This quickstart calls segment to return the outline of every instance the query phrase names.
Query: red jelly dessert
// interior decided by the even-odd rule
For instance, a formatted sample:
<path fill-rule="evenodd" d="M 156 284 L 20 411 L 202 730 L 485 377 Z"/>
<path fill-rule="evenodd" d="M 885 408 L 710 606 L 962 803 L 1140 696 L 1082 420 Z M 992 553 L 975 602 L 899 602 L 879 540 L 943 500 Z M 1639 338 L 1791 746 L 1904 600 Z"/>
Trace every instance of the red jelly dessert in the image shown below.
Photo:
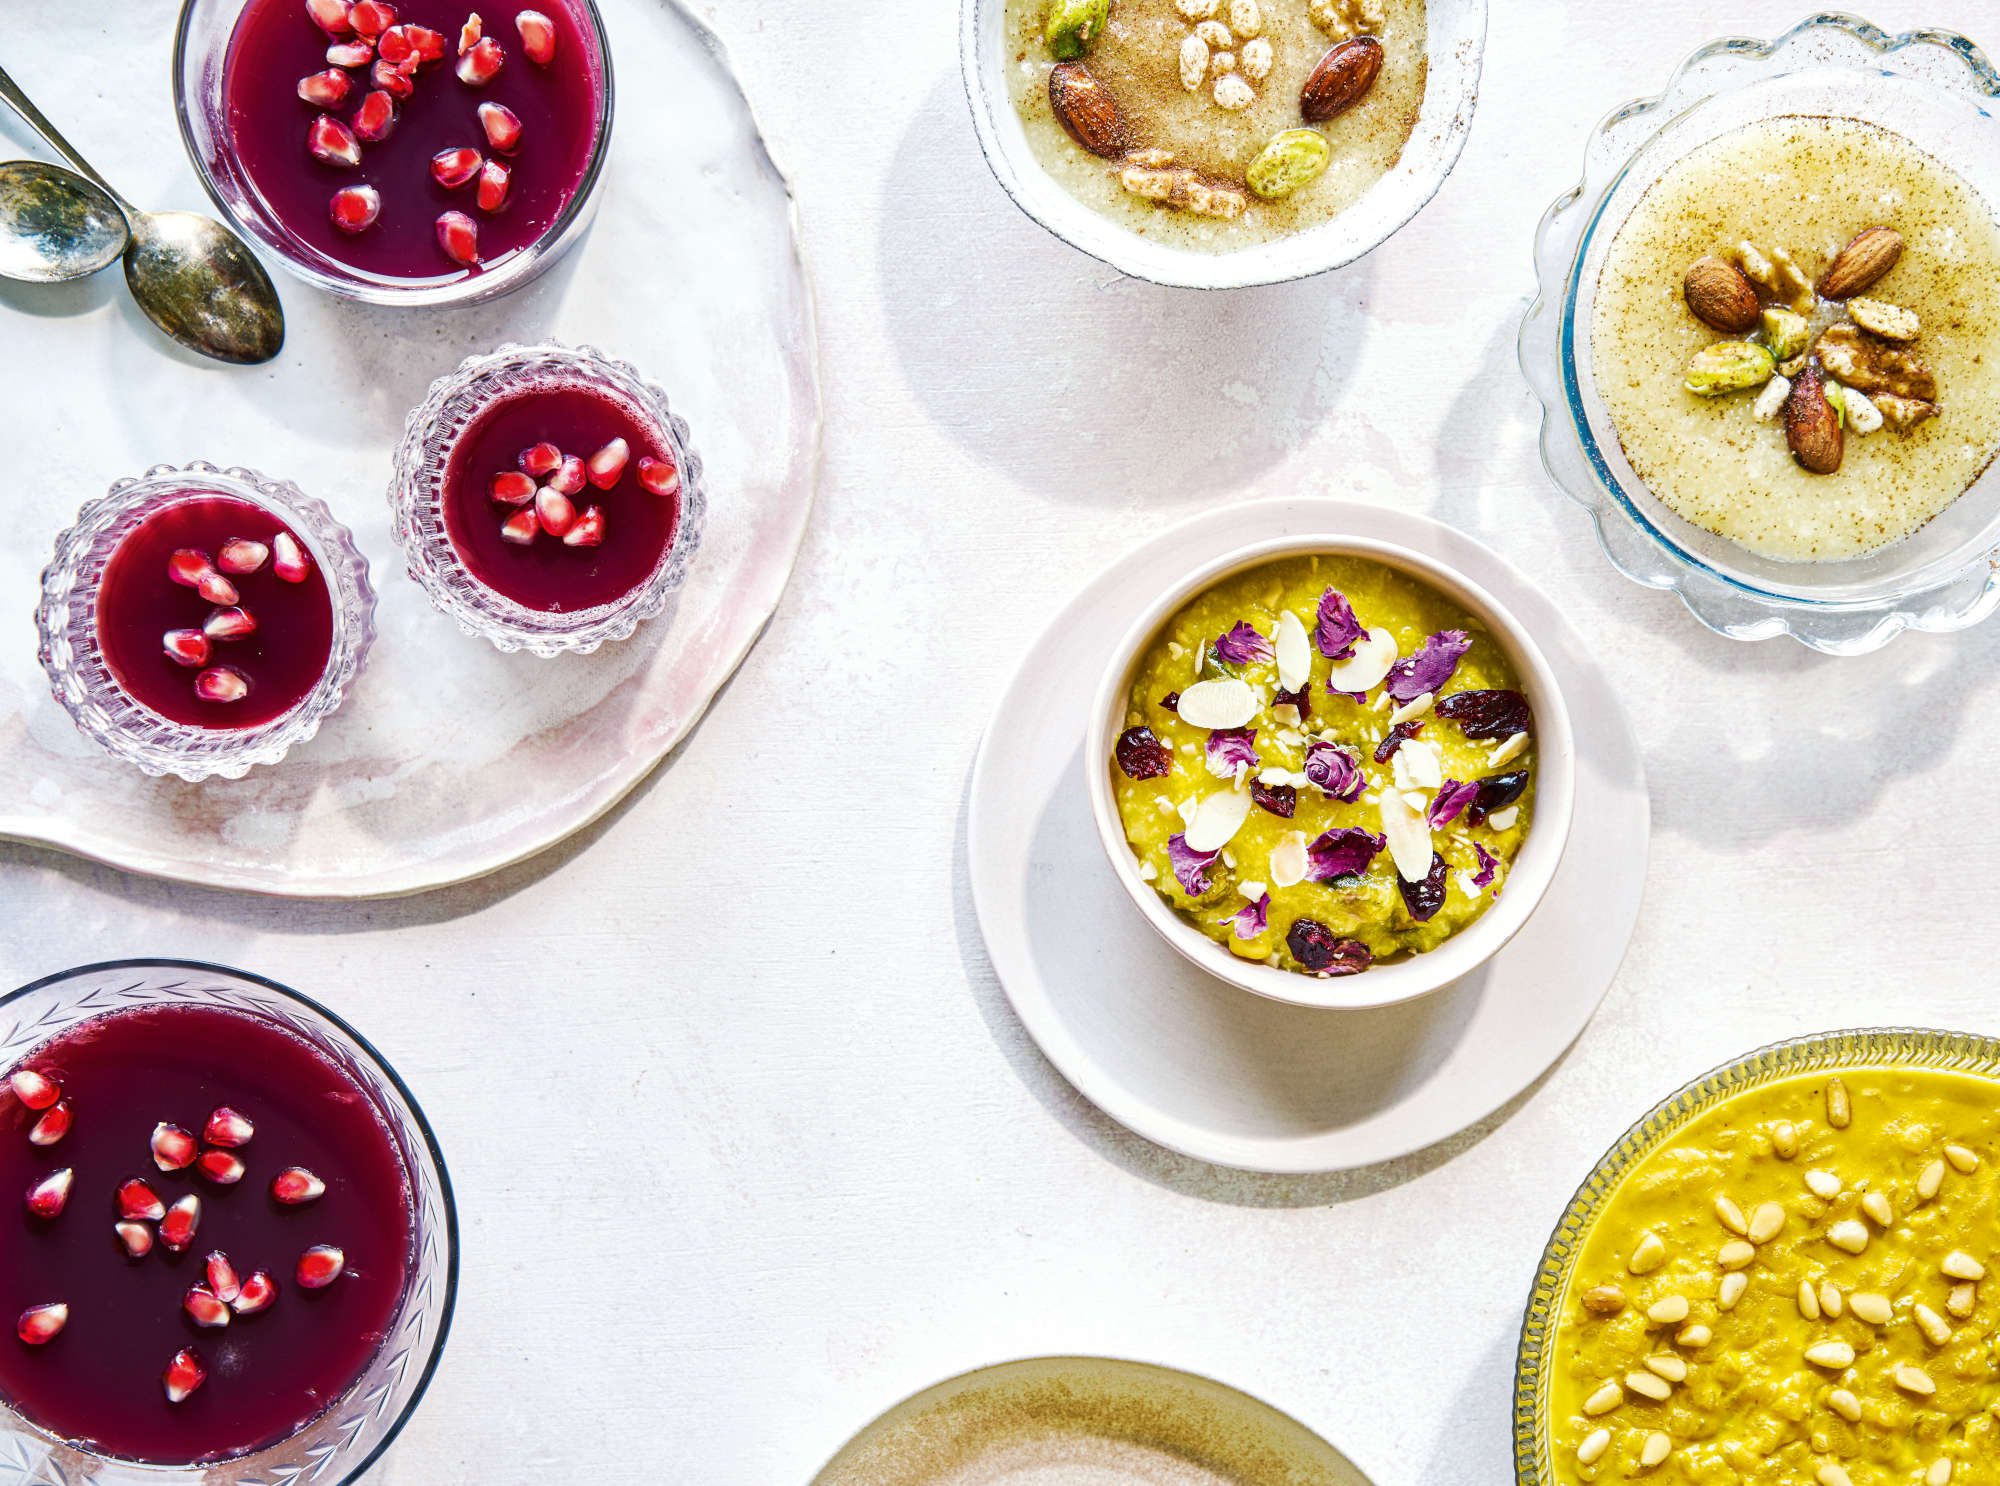
<path fill-rule="evenodd" d="M 157 1464 L 184 1464 L 244 1454 L 293 1435 L 336 1402 L 367 1365 L 396 1318 L 415 1249 L 410 1175 L 374 1100 L 327 1057 L 270 1018 L 211 1006 L 166 1004 L 111 1012 L 71 1027 L 27 1057 L 0 1090 L 0 1190 L 24 1193 L 18 1216 L 0 1223 L 0 1315 L 15 1317 L 16 1339 L 0 1343 L 0 1396 L 33 1425 L 95 1453 Z"/>
<path fill-rule="evenodd" d="M 570 614 L 617 602 L 652 577 L 675 540 L 682 508 L 681 475 L 673 448 L 651 419 L 607 389 L 579 382 L 537 388 L 502 398 L 479 413 L 454 442 L 442 479 L 442 504 L 446 533 L 466 568 L 477 581 L 530 610 Z"/>
<path fill-rule="evenodd" d="M 248 0 L 230 38 L 222 86 L 229 139 L 238 162 L 270 214 L 305 245 L 359 274 L 401 281 L 451 279 L 496 268 L 542 239 L 561 218 L 591 172 L 607 91 L 594 24 L 573 0 L 544 0 L 475 12 L 465 0 Z"/>
<path fill-rule="evenodd" d="M 313 691 L 326 671 L 334 641 L 334 607 L 325 576 L 293 532 L 269 510 L 230 495 L 195 491 L 152 512 L 117 545 L 100 578 L 95 610 L 103 658 L 120 687 L 137 703 L 172 722 L 210 730 L 258 727 L 288 713 Z"/>

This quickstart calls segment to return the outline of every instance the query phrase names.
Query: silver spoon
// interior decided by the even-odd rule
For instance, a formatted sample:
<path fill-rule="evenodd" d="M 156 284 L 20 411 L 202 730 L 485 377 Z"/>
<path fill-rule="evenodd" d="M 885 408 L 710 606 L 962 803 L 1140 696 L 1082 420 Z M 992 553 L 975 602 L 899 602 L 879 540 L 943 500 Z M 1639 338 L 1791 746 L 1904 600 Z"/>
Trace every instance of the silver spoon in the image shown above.
<path fill-rule="evenodd" d="M 0 161 L 0 277 L 30 282 L 53 283 L 89 276 L 117 260 L 127 248 L 131 235 L 125 218 L 111 197 L 98 186 L 62 167 L 32 160 Z"/>
<path fill-rule="evenodd" d="M 122 252 L 127 285 L 142 311 L 166 334 L 194 351 L 224 361 L 248 365 L 268 361 L 281 350 L 285 333 L 282 308 L 270 277 L 244 243 L 221 224 L 198 214 L 178 211 L 147 213 L 134 208 L 95 171 L 0 69 L 0 96 L 67 161 L 111 198 L 129 223 L 129 241 Z"/>

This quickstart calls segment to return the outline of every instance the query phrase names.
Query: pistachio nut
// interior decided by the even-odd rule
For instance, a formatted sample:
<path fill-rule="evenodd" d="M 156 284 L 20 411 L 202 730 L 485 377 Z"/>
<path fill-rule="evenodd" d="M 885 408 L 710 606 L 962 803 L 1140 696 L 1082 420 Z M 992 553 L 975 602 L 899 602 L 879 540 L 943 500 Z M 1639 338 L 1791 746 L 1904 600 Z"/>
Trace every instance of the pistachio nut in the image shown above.
<path fill-rule="evenodd" d="M 1786 362 L 1806 351 L 1810 343 L 1811 329 L 1806 318 L 1792 310 L 1781 306 L 1771 306 L 1763 310 L 1760 319 L 1760 334 L 1778 362 Z"/>
<path fill-rule="evenodd" d="M 1284 198 L 1319 178 L 1329 166 L 1331 151 L 1325 136 L 1314 128 L 1292 128 L 1274 135 L 1246 169 L 1246 184 L 1259 196 L 1267 199 Z"/>
<path fill-rule="evenodd" d="M 1767 348 L 1748 341 L 1720 341 L 1705 347 L 1690 360 L 1684 385 L 1689 392 L 1706 397 L 1714 397 L 1759 386 L 1770 379 L 1775 369 L 1775 358 Z"/>
<path fill-rule="evenodd" d="M 1083 57 L 1106 23 L 1111 0 L 1050 0 L 1044 28 L 1045 39 L 1050 52 L 1059 61 L 1073 61 Z"/>

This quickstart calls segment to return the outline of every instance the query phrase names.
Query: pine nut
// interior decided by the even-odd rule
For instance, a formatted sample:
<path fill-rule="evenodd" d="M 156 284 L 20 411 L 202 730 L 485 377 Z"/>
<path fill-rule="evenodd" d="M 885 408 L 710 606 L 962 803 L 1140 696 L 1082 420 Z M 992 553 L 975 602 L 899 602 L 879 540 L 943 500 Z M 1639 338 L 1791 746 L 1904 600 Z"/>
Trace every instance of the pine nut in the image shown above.
<path fill-rule="evenodd" d="M 1893 1380 L 1898 1387 L 1913 1394 L 1927 1396 L 1935 1393 L 1935 1384 L 1926 1370 L 1911 1364 L 1899 1364 L 1892 1372 Z"/>
<path fill-rule="evenodd" d="M 1842 1293 L 1832 1281 L 1828 1280 L 1822 1283 L 1820 1290 L 1820 1305 L 1824 1316 L 1829 1319 L 1837 1319 L 1843 1314 L 1844 1304 Z"/>
<path fill-rule="evenodd" d="M 1976 1286 L 1970 1282 L 1964 1282 L 1954 1286 L 1948 1296 L 1946 1303 L 1946 1311 L 1957 1319 L 1966 1319 L 1972 1316 L 1976 1308 Z"/>
<path fill-rule="evenodd" d="M 1803 1318 L 1808 1321 L 1817 1321 L 1820 1317 L 1820 1308 L 1815 1290 L 1810 1280 L 1801 1280 L 1798 1290 L 1797 1301 L 1798 1308 Z"/>
<path fill-rule="evenodd" d="M 1720 1283 L 1717 1300 L 1718 1308 L 1726 1311 L 1733 1308 L 1742 1297 L 1747 1287 L 1747 1277 L 1739 1272 L 1724 1275 Z"/>
<path fill-rule="evenodd" d="M 1918 1327 L 1933 1345 L 1942 1347 L 1952 1339 L 1952 1329 L 1942 1316 L 1925 1304 L 1919 1303 L 1913 1307 L 1912 1315 Z"/>
<path fill-rule="evenodd" d="M 1611 1442 L 1611 1435 L 1609 1429 L 1599 1428 L 1586 1437 L 1577 1448 L 1576 1457 L 1578 1464 L 1586 1467 L 1594 1464 L 1604 1456 Z"/>
<path fill-rule="evenodd" d="M 1747 1236 L 1752 1243 L 1761 1245 L 1776 1237 L 1785 1225 L 1787 1216 L 1783 1207 L 1777 1202 L 1767 1202 L 1758 1206 L 1750 1216 Z"/>
<path fill-rule="evenodd" d="M 1857 1220 L 1847 1219 L 1834 1224 L 1828 1229 L 1826 1237 L 1829 1242 L 1848 1253 L 1858 1255 L 1867 1249 L 1870 1236 L 1866 1226 Z"/>
<path fill-rule="evenodd" d="M 1745 1216 L 1740 1207 L 1726 1195 L 1718 1195 L 1714 1200 L 1714 1213 L 1723 1226 L 1733 1233 L 1742 1236 L 1747 1234 L 1748 1228 Z"/>
<path fill-rule="evenodd" d="M 1614 1380 L 1605 1383 L 1584 1401 L 1583 1408 L 1586 1415 L 1595 1417 L 1607 1413 L 1620 1406 L 1623 1401 L 1623 1392 L 1618 1383 Z"/>
<path fill-rule="evenodd" d="M 1878 1190 L 1866 1193 L 1861 1199 L 1860 1206 L 1863 1212 L 1881 1227 L 1886 1229 L 1895 1223 L 1895 1213 L 1893 1207 L 1885 1194 Z"/>
<path fill-rule="evenodd" d="M 1652 1469 L 1663 1463 L 1671 1453 L 1672 1445 L 1670 1437 L 1663 1432 L 1655 1431 L 1648 1435 L 1641 1449 L 1640 1462 L 1643 1469 Z"/>
<path fill-rule="evenodd" d="M 1829 1393 L 1826 1402 L 1833 1411 L 1849 1422 L 1859 1422 L 1862 1416 L 1862 1408 L 1857 1396 L 1847 1389 L 1834 1389 Z"/>
<path fill-rule="evenodd" d="M 1666 1256 L 1665 1246 L 1656 1233 L 1648 1232 L 1640 1240 L 1628 1262 L 1628 1267 L 1633 1274 L 1642 1275 L 1656 1270 L 1664 1263 Z"/>
<path fill-rule="evenodd" d="M 1947 1277 L 1963 1281 L 1977 1281 L 1985 1277 L 1985 1267 L 1972 1256 L 1960 1250 L 1954 1250 L 1946 1256 L 1941 1265 L 1942 1271 Z"/>
<path fill-rule="evenodd" d="M 1680 1383 L 1685 1381 L 1689 1374 L 1689 1364 L 1682 1358 L 1669 1354 L 1649 1356 L 1644 1363 L 1648 1370 L 1672 1383 Z"/>
<path fill-rule="evenodd" d="M 1825 1092 L 1826 1115 L 1829 1125 L 1837 1129 L 1847 1128 L 1851 1121 L 1851 1102 L 1845 1082 L 1836 1076 L 1828 1081 Z"/>
<path fill-rule="evenodd" d="M 1848 1298 L 1848 1306 L 1857 1318 L 1869 1324 L 1878 1326 L 1888 1324 L 1893 1316 L 1893 1307 L 1889 1298 L 1877 1292 L 1857 1292 Z"/>
<path fill-rule="evenodd" d="M 1844 1468 L 1832 1462 L 1821 1462 L 1817 1468 L 1816 1479 L 1820 1486 L 1853 1486 L 1852 1478 Z"/>
<path fill-rule="evenodd" d="M 1712 1332 L 1708 1326 L 1697 1323 L 1683 1328 L 1675 1337 L 1676 1344 L 1685 1347 L 1696 1350 L 1706 1346 L 1712 1338 Z"/>
<path fill-rule="evenodd" d="M 1739 1270 L 1750 1264 L 1756 1257 L 1755 1247 L 1745 1240 L 1734 1240 L 1723 1245 L 1717 1254 L 1717 1262 L 1724 1270 Z"/>
<path fill-rule="evenodd" d="M 1962 1174 L 1970 1174 L 1978 1168 L 1981 1159 L 1972 1151 L 1963 1145 L 1954 1143 L 1945 1145 L 1944 1154 L 1954 1168 Z"/>
<path fill-rule="evenodd" d="M 1926 1486 L 1947 1486 L 1953 1475 L 1953 1463 L 1948 1459 L 1940 1458 L 1931 1465 L 1925 1475 Z"/>
<path fill-rule="evenodd" d="M 1838 1339 L 1821 1341 L 1806 1349 L 1804 1353 L 1805 1359 L 1816 1366 L 1838 1370 L 1852 1366 L 1856 1355 L 1853 1346 Z"/>
<path fill-rule="evenodd" d="M 1843 1189 L 1843 1183 L 1836 1174 L 1818 1169 L 1810 1169 L 1804 1173 L 1804 1181 L 1809 1190 L 1815 1195 L 1826 1201 L 1830 1201 L 1837 1197 Z"/>
<path fill-rule="evenodd" d="M 1670 1295 L 1655 1303 L 1647 1312 L 1649 1321 L 1662 1325 L 1677 1325 L 1686 1321 L 1690 1313 L 1690 1304 L 1684 1296 Z"/>
<path fill-rule="evenodd" d="M 1935 1159 L 1927 1165 L 1920 1174 L 1916 1186 L 1917 1193 L 1921 1201 L 1929 1201 L 1935 1198 L 1941 1187 L 1946 1170 L 1946 1162 L 1941 1159 Z"/>
<path fill-rule="evenodd" d="M 1581 1298 L 1581 1303 L 1584 1309 L 1595 1315 L 1602 1316 L 1616 1315 L 1624 1309 L 1627 1301 L 1624 1292 L 1617 1285 L 1601 1285 L 1585 1292 Z"/>
<path fill-rule="evenodd" d="M 1650 1372 L 1634 1371 L 1626 1375 L 1623 1381 L 1626 1389 L 1655 1401 L 1664 1401 L 1671 1396 L 1672 1388 L 1668 1382 Z"/>
<path fill-rule="evenodd" d="M 1780 1159 L 1787 1160 L 1793 1159 L 1798 1153 L 1799 1149 L 1798 1133 L 1795 1125 L 1788 1121 L 1781 1121 L 1773 1126 L 1771 1134 L 1773 1154 Z"/>

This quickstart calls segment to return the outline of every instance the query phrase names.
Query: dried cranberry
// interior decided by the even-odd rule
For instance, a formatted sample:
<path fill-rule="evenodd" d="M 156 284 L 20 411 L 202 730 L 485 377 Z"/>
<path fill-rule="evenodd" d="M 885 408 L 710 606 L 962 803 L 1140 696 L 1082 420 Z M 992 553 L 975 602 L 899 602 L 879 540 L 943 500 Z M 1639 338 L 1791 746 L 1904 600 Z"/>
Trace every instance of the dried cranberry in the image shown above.
<path fill-rule="evenodd" d="M 1275 690 L 1273 700 L 1273 706 L 1289 704 L 1296 707 L 1301 723 L 1311 716 L 1310 695 L 1310 682 L 1306 682 L 1297 691 Z"/>
<path fill-rule="evenodd" d="M 1412 917 L 1419 922 L 1429 921 L 1446 902 L 1448 866 L 1442 857 L 1434 853 L 1431 868 L 1422 882 L 1413 883 L 1398 876 L 1399 884 L 1403 898 Z"/>
<path fill-rule="evenodd" d="M 1387 763 L 1403 742 L 1419 733 L 1424 725 L 1419 719 L 1394 725 L 1375 750 L 1374 758 L 1377 763 Z"/>
<path fill-rule="evenodd" d="M 1286 943 L 1294 959 L 1306 970 L 1316 975 L 1341 976 L 1359 973 L 1369 967 L 1373 956 L 1366 945 L 1356 940 L 1339 938 L 1327 926 L 1313 919 L 1301 917 L 1293 922 L 1286 936 Z"/>
<path fill-rule="evenodd" d="M 1461 691 L 1441 698 L 1435 703 L 1434 710 L 1437 715 L 1458 724 L 1468 739 L 1496 740 L 1529 730 L 1533 715 L 1524 695 L 1511 690 L 1494 689 Z"/>
<path fill-rule="evenodd" d="M 1171 756 L 1165 745 L 1145 726 L 1130 728 L 1118 738 L 1116 749 L 1117 763 L 1133 781 L 1166 776 L 1171 770 Z"/>
<path fill-rule="evenodd" d="M 1177 714 L 1180 697 L 1179 691 L 1174 691 L 1160 699 L 1159 705 L 1165 709 Z"/>
<path fill-rule="evenodd" d="M 1522 770 L 1504 774 L 1487 776 L 1477 781 L 1478 793 L 1468 814 L 1468 823 L 1475 826 L 1483 823 L 1487 816 L 1515 802 L 1525 790 L 1529 777 L 1528 771 Z"/>
<path fill-rule="evenodd" d="M 1266 786 L 1254 780 L 1249 788 L 1253 803 L 1272 814 L 1286 819 L 1293 818 L 1296 808 L 1296 788 L 1290 785 Z"/>

